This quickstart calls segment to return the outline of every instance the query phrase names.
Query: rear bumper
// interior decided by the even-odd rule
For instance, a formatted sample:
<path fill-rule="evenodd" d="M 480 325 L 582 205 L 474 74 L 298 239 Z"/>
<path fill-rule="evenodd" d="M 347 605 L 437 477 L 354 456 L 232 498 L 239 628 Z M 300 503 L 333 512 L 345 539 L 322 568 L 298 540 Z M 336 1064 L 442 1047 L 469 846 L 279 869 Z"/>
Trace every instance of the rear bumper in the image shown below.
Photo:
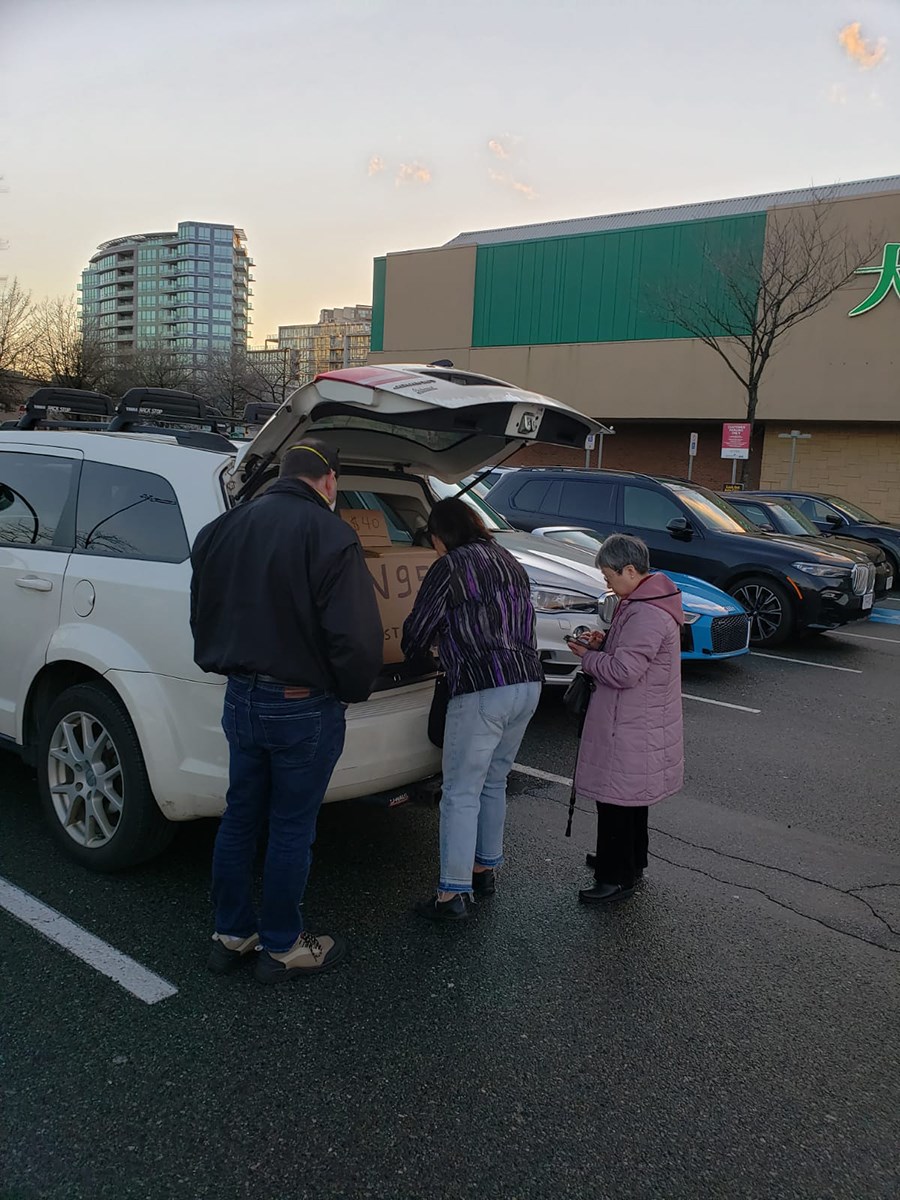
<path fill-rule="evenodd" d="M 107 679 L 126 703 L 142 748 L 152 789 L 163 814 L 173 822 L 220 815 L 224 808 L 228 777 L 228 749 L 220 726 L 225 685 L 220 682 L 203 683 L 137 672 L 109 672 Z M 440 770 L 441 752 L 428 741 L 427 728 L 433 690 L 433 679 L 377 694 L 364 703 L 348 706 L 345 747 L 332 778 L 325 802 L 362 798 L 399 789 L 429 778 Z"/>

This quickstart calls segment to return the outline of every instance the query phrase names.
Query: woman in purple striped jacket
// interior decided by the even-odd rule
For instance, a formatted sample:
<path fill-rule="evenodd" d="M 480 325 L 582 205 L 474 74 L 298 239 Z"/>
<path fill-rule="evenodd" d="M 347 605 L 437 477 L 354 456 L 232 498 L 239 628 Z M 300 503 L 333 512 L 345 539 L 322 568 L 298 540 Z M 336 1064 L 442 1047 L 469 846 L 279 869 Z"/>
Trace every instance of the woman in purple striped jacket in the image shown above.
<path fill-rule="evenodd" d="M 470 897 L 494 894 L 496 869 L 502 865 L 507 778 L 539 699 L 543 675 L 535 639 L 535 618 L 528 577 L 519 563 L 493 539 L 477 512 L 455 497 L 436 503 L 426 530 L 439 557 L 426 574 L 412 612 L 404 624 L 402 648 L 407 659 L 437 646 L 449 693 L 443 751 L 443 789 L 440 810 L 440 879 L 436 895 L 416 906 L 419 914 L 435 921 L 460 920 L 470 915 Z"/>

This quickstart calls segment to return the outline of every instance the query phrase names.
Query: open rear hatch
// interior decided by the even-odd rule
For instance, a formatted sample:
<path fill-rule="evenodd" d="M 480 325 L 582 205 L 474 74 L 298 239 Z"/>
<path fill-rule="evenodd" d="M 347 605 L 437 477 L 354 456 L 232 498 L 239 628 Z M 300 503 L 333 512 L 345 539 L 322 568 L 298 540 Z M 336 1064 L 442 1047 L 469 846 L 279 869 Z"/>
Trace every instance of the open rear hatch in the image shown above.
<path fill-rule="evenodd" d="M 336 443 L 343 463 L 400 469 L 453 482 L 502 460 L 530 442 L 543 442 L 581 451 L 589 434 L 606 431 L 602 425 L 553 399 L 483 376 L 419 366 L 350 368 L 322 374 L 297 390 L 260 430 L 226 476 L 226 488 L 233 503 L 250 499 L 276 472 L 282 454 L 305 436 L 320 435 Z"/>

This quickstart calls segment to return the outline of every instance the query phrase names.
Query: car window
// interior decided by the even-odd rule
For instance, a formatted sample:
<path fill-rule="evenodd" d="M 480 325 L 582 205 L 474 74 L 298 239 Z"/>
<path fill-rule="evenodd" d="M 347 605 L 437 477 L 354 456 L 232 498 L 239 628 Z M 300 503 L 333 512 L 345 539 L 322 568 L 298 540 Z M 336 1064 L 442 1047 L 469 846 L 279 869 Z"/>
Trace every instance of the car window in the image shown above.
<path fill-rule="evenodd" d="M 609 481 L 598 480 L 564 480 L 562 485 L 558 511 L 560 515 L 575 519 L 589 521 L 613 521 L 615 516 L 615 484 Z"/>
<path fill-rule="evenodd" d="M 480 482 L 462 495 L 460 499 L 478 512 L 488 529 L 492 531 L 512 531 L 514 527 L 492 508 L 484 498 L 486 491 L 484 484 Z M 445 483 L 435 477 L 429 477 L 429 486 L 432 492 L 440 499 L 456 497 L 460 490 L 458 485 Z"/>
<path fill-rule="evenodd" d="M 774 527 L 774 522 L 770 513 L 765 510 L 762 506 L 749 503 L 742 502 L 733 506 L 752 522 L 761 527 L 765 526 Z"/>
<path fill-rule="evenodd" d="M 362 509 L 381 512 L 384 516 L 392 544 L 412 545 L 415 532 L 408 519 L 385 497 L 374 492 L 357 490 L 339 491 L 337 503 L 337 508 Z"/>
<path fill-rule="evenodd" d="M 107 557 L 114 557 L 161 562 L 182 562 L 189 556 L 189 544 L 177 499 L 171 486 L 162 476 L 109 464 L 86 461 L 82 469 L 76 520 L 76 553 Z"/>
<path fill-rule="evenodd" d="M 819 536 L 821 531 L 792 503 L 788 501 L 780 501 L 776 504 L 771 505 L 771 510 L 775 512 L 781 524 L 781 530 L 788 535 L 805 536 Z"/>
<path fill-rule="evenodd" d="M 881 519 L 876 517 L 872 514 L 858 506 L 839 497 L 830 497 L 831 503 L 841 512 L 847 515 L 852 519 L 863 523 L 882 524 Z"/>
<path fill-rule="evenodd" d="M 604 541 L 600 536 L 581 529 L 554 529 L 544 533 L 543 536 L 555 541 L 588 551 L 596 555 Z"/>
<path fill-rule="evenodd" d="M 708 490 L 669 482 L 667 486 L 677 495 L 688 508 L 692 516 L 710 531 L 726 533 L 759 532 L 753 522 L 741 513 L 727 501 Z"/>
<path fill-rule="evenodd" d="M 793 497 L 792 501 L 802 513 L 814 522 L 827 522 L 829 517 L 836 515 L 832 507 L 822 501 L 812 497 Z"/>
<path fill-rule="evenodd" d="M 30 546 L 47 549 L 52 546 L 70 491 L 74 461 L 68 458 L 45 455 L 5 452 L 0 455 L 0 544 Z"/>
<path fill-rule="evenodd" d="M 546 479 L 536 479 L 526 481 L 517 489 L 513 489 L 509 502 L 512 507 L 519 510 L 533 512 L 545 512 L 544 501 L 550 488 L 550 481 Z"/>
<path fill-rule="evenodd" d="M 624 486 L 624 505 L 623 522 L 625 526 L 660 531 L 665 530 L 671 520 L 684 517 L 684 513 L 673 500 L 661 492 L 638 486 Z"/>

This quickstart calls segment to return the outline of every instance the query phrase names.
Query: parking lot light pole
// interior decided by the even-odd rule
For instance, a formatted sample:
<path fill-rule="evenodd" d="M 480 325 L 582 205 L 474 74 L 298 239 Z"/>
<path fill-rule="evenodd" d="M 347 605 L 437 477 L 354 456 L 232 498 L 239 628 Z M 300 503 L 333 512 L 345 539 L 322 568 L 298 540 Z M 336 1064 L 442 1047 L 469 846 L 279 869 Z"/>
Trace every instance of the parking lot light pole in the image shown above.
<path fill-rule="evenodd" d="M 802 433 L 796 429 L 788 433 L 782 433 L 777 436 L 781 439 L 791 439 L 791 451 L 787 487 L 789 490 L 793 488 L 794 480 L 794 474 L 797 451 L 797 442 L 800 440 L 810 440 L 812 435 Z"/>
<path fill-rule="evenodd" d="M 615 435 L 615 429 L 611 425 L 608 429 L 602 430 L 598 435 L 598 448 L 597 469 L 602 468 L 602 461 L 604 440 L 604 436 L 609 435 Z M 599 420 L 599 418 L 594 419 Z"/>

